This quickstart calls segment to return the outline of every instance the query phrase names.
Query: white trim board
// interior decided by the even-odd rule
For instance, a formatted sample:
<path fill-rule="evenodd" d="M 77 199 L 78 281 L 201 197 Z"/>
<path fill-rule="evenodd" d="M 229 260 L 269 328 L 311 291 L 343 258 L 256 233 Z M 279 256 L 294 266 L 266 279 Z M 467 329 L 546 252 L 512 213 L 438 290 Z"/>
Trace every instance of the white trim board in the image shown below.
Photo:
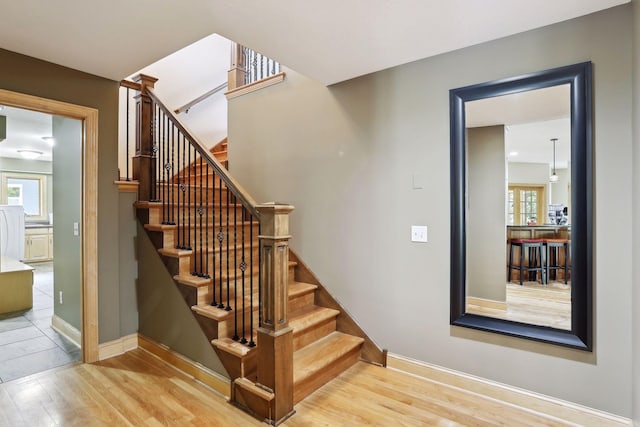
<path fill-rule="evenodd" d="M 489 380 L 446 368 L 394 354 L 388 353 L 387 368 L 402 372 L 422 378 L 428 381 L 439 383 L 511 405 L 519 407 L 526 411 L 535 413 L 553 420 L 574 424 L 592 426 L 619 426 L 632 427 L 634 423 L 630 419 L 574 403 Z"/>
<path fill-rule="evenodd" d="M 134 349 L 138 348 L 138 334 L 134 333 L 118 339 L 104 343 L 100 344 L 99 343 L 98 360 L 103 360 L 123 354 Z"/>
<path fill-rule="evenodd" d="M 81 348 L 81 332 L 76 328 L 58 316 L 54 314 L 52 317 L 51 324 L 52 329 L 59 333 L 72 342 L 79 348 Z"/>

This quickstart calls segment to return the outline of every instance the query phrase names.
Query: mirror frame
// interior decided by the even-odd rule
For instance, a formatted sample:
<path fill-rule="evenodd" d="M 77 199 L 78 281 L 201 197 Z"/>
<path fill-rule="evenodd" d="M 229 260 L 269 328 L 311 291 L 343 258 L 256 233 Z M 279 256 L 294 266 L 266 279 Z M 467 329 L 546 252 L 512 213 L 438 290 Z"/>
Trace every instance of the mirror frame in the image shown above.
<path fill-rule="evenodd" d="M 593 161 L 592 122 L 592 66 L 591 61 L 450 90 L 450 127 L 451 243 L 450 324 L 569 347 L 592 352 L 593 337 L 592 298 L 593 262 Z M 571 251 L 572 256 L 571 283 L 571 330 L 565 330 L 466 313 L 466 160 L 465 139 L 466 135 L 465 112 L 465 102 L 556 86 L 570 83 L 571 113 Z"/>

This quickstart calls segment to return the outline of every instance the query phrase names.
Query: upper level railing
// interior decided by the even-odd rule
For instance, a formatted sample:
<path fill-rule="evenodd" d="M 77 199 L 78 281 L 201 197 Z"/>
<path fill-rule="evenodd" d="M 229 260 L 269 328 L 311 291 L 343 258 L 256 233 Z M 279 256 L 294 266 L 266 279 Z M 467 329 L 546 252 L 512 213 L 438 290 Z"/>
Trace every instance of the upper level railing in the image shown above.
<path fill-rule="evenodd" d="M 247 47 L 234 43 L 233 42 L 231 52 L 231 67 L 229 72 L 228 85 L 229 90 L 261 80 L 277 74 L 281 72 L 281 68 L 280 63 L 266 56 Z"/>

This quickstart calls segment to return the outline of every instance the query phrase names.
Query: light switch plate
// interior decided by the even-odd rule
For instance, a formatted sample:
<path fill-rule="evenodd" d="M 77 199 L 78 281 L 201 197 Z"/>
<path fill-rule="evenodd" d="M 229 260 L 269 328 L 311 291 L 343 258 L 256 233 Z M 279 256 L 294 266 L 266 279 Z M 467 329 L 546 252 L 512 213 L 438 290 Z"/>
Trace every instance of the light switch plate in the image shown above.
<path fill-rule="evenodd" d="M 74 236 L 79 236 L 79 224 L 78 222 L 74 222 L 73 225 L 73 230 Z"/>
<path fill-rule="evenodd" d="M 412 225 L 411 228 L 411 241 L 414 242 L 428 242 L 428 227 L 426 226 L 422 226 Z"/>

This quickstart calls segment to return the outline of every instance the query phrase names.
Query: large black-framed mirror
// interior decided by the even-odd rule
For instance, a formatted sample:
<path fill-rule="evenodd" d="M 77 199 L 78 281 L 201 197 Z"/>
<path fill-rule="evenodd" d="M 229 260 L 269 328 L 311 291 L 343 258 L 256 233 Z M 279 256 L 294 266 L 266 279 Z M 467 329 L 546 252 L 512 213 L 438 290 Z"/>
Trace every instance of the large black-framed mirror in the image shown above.
<path fill-rule="evenodd" d="M 451 220 L 451 293 L 450 324 L 592 351 L 592 304 L 593 169 L 591 63 L 585 62 L 450 90 Z M 547 166 L 547 183 L 531 183 L 535 178 L 525 178 L 524 184 L 514 184 L 509 173 L 523 166 L 508 159 L 519 154 L 508 147 L 509 142 L 500 142 L 501 135 L 516 134 L 522 127 L 538 132 L 530 151 L 543 151 L 554 158 Z M 537 105 L 537 123 L 519 123 L 517 118 L 504 119 L 499 117 L 483 122 L 476 117 L 485 100 L 502 102 L 505 111 L 532 111 L 533 107 L 521 107 L 518 103 L 521 96 L 545 99 L 551 93 L 556 94 Z M 525 291 L 537 301 L 543 293 L 553 294 L 554 300 L 525 314 L 512 315 L 517 305 L 527 310 L 532 306 L 521 297 Z M 501 206 L 495 205 L 491 214 L 469 214 L 482 207 L 486 211 L 490 197 L 484 190 L 495 193 Z M 500 296 L 484 298 L 482 280 L 490 280 Z M 548 311 L 566 309 L 565 321 L 547 321 Z M 496 134 L 498 141 L 485 146 L 486 137 L 478 138 L 475 134 Z M 496 180 L 485 189 L 478 190 L 489 174 L 496 174 Z M 548 160 L 530 160 L 525 169 L 539 168 Z M 551 123 L 566 124 L 566 130 L 560 126 L 542 132 Z M 483 271 L 493 273 L 494 279 L 483 279 Z M 497 154 L 492 159 L 486 154 L 494 149 Z M 470 296 L 470 289 L 479 293 L 480 297 Z M 488 259 L 485 254 L 493 254 L 496 261 Z M 470 120 L 479 122 L 472 130 Z M 561 112 L 566 101 L 566 116 Z M 480 300 L 485 307 L 474 306 Z M 546 127 L 535 127 L 542 122 Z"/>

